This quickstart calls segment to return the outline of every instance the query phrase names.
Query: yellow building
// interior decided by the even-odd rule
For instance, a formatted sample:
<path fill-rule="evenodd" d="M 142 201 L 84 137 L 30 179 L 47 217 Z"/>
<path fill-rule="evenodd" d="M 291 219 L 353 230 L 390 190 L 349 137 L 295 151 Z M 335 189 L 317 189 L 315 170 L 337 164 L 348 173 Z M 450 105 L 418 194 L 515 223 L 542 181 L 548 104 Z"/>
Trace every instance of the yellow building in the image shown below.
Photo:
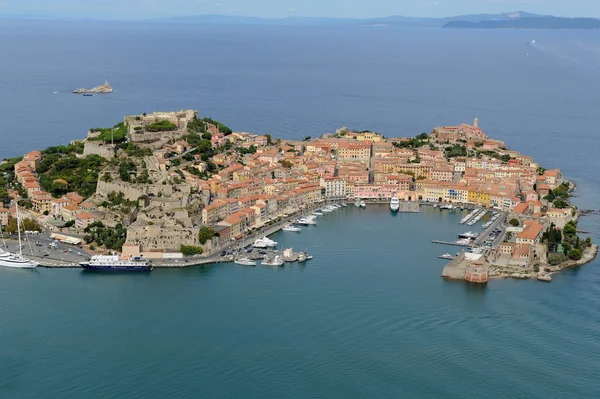
<path fill-rule="evenodd" d="M 489 206 L 491 198 L 490 199 L 490 194 L 485 192 L 481 192 L 477 190 L 471 190 L 471 188 L 468 192 L 468 202 L 483 206 Z"/>
<path fill-rule="evenodd" d="M 383 139 L 381 135 L 377 133 L 369 132 L 362 132 L 364 133 L 360 133 L 356 136 L 356 140 L 361 141 L 369 141 L 378 142 L 382 140 Z"/>

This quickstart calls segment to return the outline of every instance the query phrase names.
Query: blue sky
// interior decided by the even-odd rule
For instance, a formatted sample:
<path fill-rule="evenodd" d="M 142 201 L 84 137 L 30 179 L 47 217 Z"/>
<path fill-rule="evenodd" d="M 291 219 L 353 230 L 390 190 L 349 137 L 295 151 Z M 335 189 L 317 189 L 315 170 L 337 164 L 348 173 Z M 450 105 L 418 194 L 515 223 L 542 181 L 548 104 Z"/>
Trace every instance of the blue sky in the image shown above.
<path fill-rule="evenodd" d="M 600 17 L 600 0 L 0 0 L 0 15 L 13 14 L 32 14 L 41 15 L 91 17 L 137 18 L 205 14 L 218 14 L 267 17 L 306 16 L 337 17 L 368 17 L 396 15 L 437 17 L 476 13 L 494 13 L 518 10 L 563 16 L 577 16 Z"/>

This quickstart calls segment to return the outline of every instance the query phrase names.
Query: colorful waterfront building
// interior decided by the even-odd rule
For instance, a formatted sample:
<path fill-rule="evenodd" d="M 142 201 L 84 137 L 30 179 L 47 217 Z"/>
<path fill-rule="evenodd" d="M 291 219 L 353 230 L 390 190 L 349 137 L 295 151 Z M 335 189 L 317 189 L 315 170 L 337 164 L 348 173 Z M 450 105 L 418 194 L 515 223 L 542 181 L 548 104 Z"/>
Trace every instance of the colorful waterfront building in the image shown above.
<path fill-rule="evenodd" d="M 490 194 L 486 192 L 481 192 L 483 191 L 469 189 L 468 194 L 468 202 L 471 203 L 486 207 L 490 205 Z"/>

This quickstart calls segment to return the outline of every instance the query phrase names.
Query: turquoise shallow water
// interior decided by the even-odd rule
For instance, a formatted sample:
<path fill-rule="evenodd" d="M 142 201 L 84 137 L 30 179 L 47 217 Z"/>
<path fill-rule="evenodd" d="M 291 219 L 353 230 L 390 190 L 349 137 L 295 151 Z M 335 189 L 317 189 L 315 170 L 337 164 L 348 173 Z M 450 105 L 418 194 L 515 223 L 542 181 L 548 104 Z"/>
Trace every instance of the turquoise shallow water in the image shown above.
<path fill-rule="evenodd" d="M 309 250 L 316 258 L 302 267 L 295 265 L 280 269 L 243 267 L 231 264 L 181 270 L 156 270 L 148 275 L 112 275 L 90 274 L 77 270 L 0 271 L 0 398 L 166 398 L 228 397 L 295 398 L 412 397 L 427 398 L 588 398 L 600 396 L 597 362 L 600 357 L 598 308 L 600 301 L 598 262 L 556 276 L 551 284 L 534 281 L 495 281 L 483 287 L 441 280 L 439 276 L 445 262 L 435 257 L 453 248 L 431 244 L 430 239 L 450 239 L 466 228 L 457 224 L 460 215 L 427 208 L 420 214 L 391 214 L 385 206 L 370 206 L 363 210 L 350 207 L 319 218 L 318 226 L 305 228 L 299 233 L 278 233 L 271 236 L 283 246 Z"/>

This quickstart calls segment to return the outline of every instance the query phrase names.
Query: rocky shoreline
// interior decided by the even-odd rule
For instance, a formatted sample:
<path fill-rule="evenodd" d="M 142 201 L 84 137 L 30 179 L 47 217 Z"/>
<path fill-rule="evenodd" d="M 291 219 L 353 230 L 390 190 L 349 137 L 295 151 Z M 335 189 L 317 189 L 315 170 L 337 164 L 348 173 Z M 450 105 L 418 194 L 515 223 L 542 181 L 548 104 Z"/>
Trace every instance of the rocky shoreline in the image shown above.
<path fill-rule="evenodd" d="M 72 93 L 77 94 L 82 94 L 103 93 L 111 93 L 114 91 L 112 87 L 109 84 L 107 80 L 105 83 L 99 86 L 95 87 L 91 89 L 79 88 L 74 90 Z"/>
<path fill-rule="evenodd" d="M 509 278 L 530 279 L 537 279 L 541 276 L 552 276 L 552 275 L 563 271 L 569 269 L 582 266 L 591 262 L 596 259 L 599 249 L 597 245 L 593 245 L 586 249 L 581 259 L 577 260 L 570 260 L 561 264 L 553 266 L 547 264 L 540 266 L 540 269 L 551 270 L 546 273 L 542 272 L 538 273 L 520 273 L 518 277 L 514 274 L 489 275 L 489 280 L 497 280 Z"/>

